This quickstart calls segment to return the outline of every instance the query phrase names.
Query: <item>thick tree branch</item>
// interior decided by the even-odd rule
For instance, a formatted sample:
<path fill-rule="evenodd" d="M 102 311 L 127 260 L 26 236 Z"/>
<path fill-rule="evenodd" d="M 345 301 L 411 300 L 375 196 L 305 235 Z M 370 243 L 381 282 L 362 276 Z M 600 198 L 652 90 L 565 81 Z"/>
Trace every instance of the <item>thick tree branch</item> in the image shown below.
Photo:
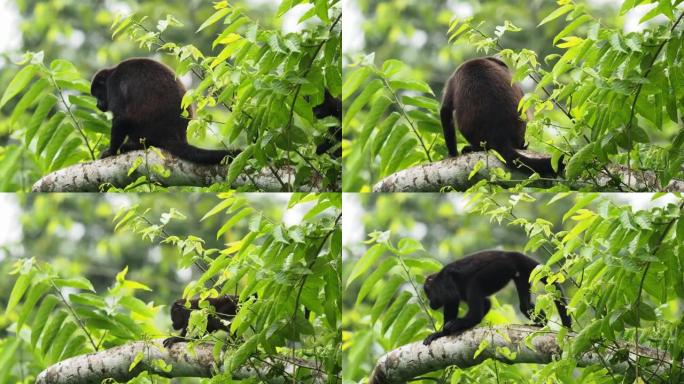
<path fill-rule="evenodd" d="M 122 188 L 137 180 L 141 176 L 147 175 L 148 179 L 163 186 L 195 186 L 202 187 L 226 181 L 228 166 L 224 165 L 201 165 L 180 159 L 164 150 L 162 159 L 155 151 L 134 151 L 90 162 L 77 164 L 51 173 L 43 177 L 32 186 L 32 192 L 88 192 L 99 191 L 102 185 L 110 184 L 112 186 Z M 243 186 L 250 186 L 257 190 L 270 191 L 282 191 L 282 186 L 271 170 L 267 170 L 252 174 L 241 174 L 230 187 L 235 188 Z M 282 180 L 294 179 L 296 169 L 292 167 L 284 167 L 277 170 L 278 177 Z M 315 192 L 323 189 L 321 178 L 311 177 L 315 181 L 299 189 Z M 151 170 L 161 167 L 169 171 L 168 177 L 164 177 Z M 142 158 L 142 163 L 129 175 L 129 170 L 138 158 Z M 329 187 L 325 190 L 339 190 L 338 186 Z"/>
<path fill-rule="evenodd" d="M 189 351 L 187 343 L 176 343 L 169 349 L 162 347 L 163 338 L 147 342 L 135 342 L 98 352 L 73 357 L 48 367 L 37 376 L 36 384 L 96 384 L 109 377 L 119 382 L 125 382 L 132 379 L 144 371 L 164 377 L 211 377 L 217 372 L 215 367 L 220 366 L 220 361 L 215 361 L 212 352 L 214 345 L 210 343 L 196 345 Z M 283 371 L 292 373 L 294 366 L 314 367 L 313 363 L 297 359 L 294 365 L 289 358 L 278 359 L 264 361 L 257 366 L 246 365 L 231 373 L 234 379 L 258 378 L 270 383 L 285 383 L 289 380 L 286 375 L 277 375 L 272 379 L 264 379 L 270 374 Z M 325 374 L 312 368 L 312 372 L 318 373 L 312 378 L 312 383 L 323 383 L 327 380 Z M 173 367 L 168 373 L 154 365 L 154 360 L 160 360 Z M 129 367 L 140 352 L 145 356 L 130 372 Z"/>
<path fill-rule="evenodd" d="M 535 332 L 539 332 L 540 328 L 530 326 L 515 325 L 511 326 L 483 327 L 471 329 L 458 336 L 449 336 L 438 339 L 427 347 L 420 342 L 411 343 L 389 352 L 380 358 L 370 377 L 369 384 L 391 384 L 403 383 L 426 373 L 442 369 L 454 365 L 461 368 L 477 365 L 490 358 L 509 364 L 526 363 L 546 364 L 560 357 L 561 350 L 556 341 L 557 334 L 553 332 L 546 332 L 533 336 L 529 342 L 535 349 L 528 348 L 524 339 Z M 598 365 L 607 362 L 612 369 L 619 372 L 625 372 L 629 366 L 622 358 L 613 359 L 616 355 L 615 351 L 606 350 L 600 356 L 593 352 L 587 352 L 577 359 L 578 366 Z M 665 352 L 650 348 L 640 347 L 637 351 L 626 343 L 620 347 L 629 350 L 629 357 L 633 361 L 636 355 L 662 362 L 655 365 L 656 373 L 662 373 L 668 370 L 672 362 Z M 496 348 L 506 347 L 516 355 L 511 360 L 496 352 Z M 477 357 L 473 357 L 483 340 L 489 343 Z"/>
<path fill-rule="evenodd" d="M 504 186 L 514 186 L 529 177 L 518 169 L 508 168 L 494 156 L 488 155 L 484 152 L 473 152 L 433 163 L 423 164 L 402 170 L 388 176 L 373 186 L 373 192 L 438 192 L 447 187 L 457 191 L 464 191 L 471 187 L 481 180 L 490 180 L 490 168 L 504 168 L 511 173 L 511 181 L 498 179 L 494 183 Z M 608 172 L 602 171 L 595 177 L 592 183 L 567 181 L 559 179 L 538 179 L 529 182 L 528 187 L 548 188 L 558 184 L 564 184 L 572 190 L 579 190 L 586 189 L 606 191 L 621 191 L 625 189 L 636 191 L 684 191 L 684 181 L 678 180 L 672 180 L 664 188 L 659 185 L 657 177 L 653 172 L 629 170 L 626 166 L 616 165 L 607 166 Z M 468 177 L 480 159 L 486 164 L 472 177 Z M 530 157 L 545 157 L 540 154 L 529 151 L 519 151 Z"/>

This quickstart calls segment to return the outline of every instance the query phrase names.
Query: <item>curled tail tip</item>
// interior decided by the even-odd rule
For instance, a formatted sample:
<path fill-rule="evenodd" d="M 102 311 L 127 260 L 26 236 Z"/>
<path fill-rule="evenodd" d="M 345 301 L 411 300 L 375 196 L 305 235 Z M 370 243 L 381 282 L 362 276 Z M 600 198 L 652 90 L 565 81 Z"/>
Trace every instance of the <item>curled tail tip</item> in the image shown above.
<path fill-rule="evenodd" d="M 542 157 L 538 158 L 534 157 L 529 157 L 513 148 L 507 147 L 500 151 L 499 152 L 506 161 L 507 164 L 527 172 L 531 170 L 543 176 L 548 176 L 555 177 L 561 174 L 563 170 L 562 161 L 559 159 L 558 167 L 558 171 L 554 171 L 552 164 L 552 159 L 549 157 Z"/>

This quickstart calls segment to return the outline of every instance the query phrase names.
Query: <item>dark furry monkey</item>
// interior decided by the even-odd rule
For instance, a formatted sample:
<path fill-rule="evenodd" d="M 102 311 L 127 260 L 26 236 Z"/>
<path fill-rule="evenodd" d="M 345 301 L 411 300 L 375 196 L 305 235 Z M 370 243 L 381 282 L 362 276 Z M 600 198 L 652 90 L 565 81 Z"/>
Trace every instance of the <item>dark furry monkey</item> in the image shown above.
<path fill-rule="evenodd" d="M 236 296 L 228 295 L 205 299 L 215 310 L 215 314 L 208 316 L 206 330 L 207 333 L 213 332 L 219 330 L 229 331 L 229 326 L 226 322 L 233 318 L 237 313 L 238 308 L 237 305 L 238 301 Z M 173 329 L 177 330 L 181 330 L 180 336 L 176 336 L 170 337 L 164 340 L 163 345 L 167 348 L 178 342 L 186 341 L 187 330 L 190 316 L 192 311 L 200 309 L 198 299 L 194 299 L 188 300 L 190 304 L 187 308 L 185 299 L 179 299 L 172 304 L 170 312 L 172 321 Z"/>
<path fill-rule="evenodd" d="M 186 91 L 172 70 L 162 63 L 147 58 L 134 58 L 123 61 L 115 67 L 98 71 L 92 80 L 91 93 L 97 100 L 97 107 L 103 111 L 112 111 L 113 121 L 109 148 L 102 153 L 102 158 L 150 146 L 162 148 L 183 159 L 202 164 L 219 164 L 224 157 L 233 158 L 239 154 L 240 150 L 208 150 L 188 145 L 186 132 L 189 119 L 192 115 L 192 110 L 188 107 L 188 117 L 181 116 L 181 100 Z"/>
<path fill-rule="evenodd" d="M 532 319 L 534 307 L 531 298 L 529 278 L 532 271 L 539 263 L 526 255 L 516 252 L 489 250 L 475 253 L 446 265 L 441 271 L 426 278 L 424 289 L 432 309 L 438 309 L 443 307 L 444 319 L 442 330 L 431 334 L 424 341 L 425 346 L 441 337 L 460 333 L 477 325 L 484 317 L 491 307 L 491 302 L 487 297 L 499 291 L 511 280 L 515 283 L 519 298 L 520 311 L 537 324 L 545 322 L 545 316 L 542 312 L 536 319 Z M 555 302 L 562 324 L 566 327 L 571 327 L 571 320 L 567 313 L 565 300 L 560 284 L 553 283 L 561 293 L 561 298 Z M 457 318 L 459 305 L 462 299 L 468 303 L 468 312 L 464 318 Z"/>
<path fill-rule="evenodd" d="M 550 158 L 529 158 L 515 150 L 526 148 L 525 141 L 526 122 L 520 119 L 517 107 L 524 93 L 517 83 L 512 83 L 511 73 L 505 63 L 493 57 L 471 59 L 462 64 L 449 79 L 445 87 L 440 114 L 446 146 L 451 157 L 457 156 L 456 139 L 454 125 L 454 114 L 460 131 L 470 145 L 463 149 L 463 153 L 484 150 L 480 143 L 485 142 L 486 149 L 493 149 L 500 153 L 509 166 L 515 166 L 516 159 L 526 166 L 518 166 L 524 170 L 528 167 L 544 176 L 555 176 Z"/>
<path fill-rule="evenodd" d="M 337 118 L 339 124 L 332 126 L 330 126 L 326 135 L 321 142 L 317 145 L 316 152 L 317 155 L 321 155 L 328 152 L 332 158 L 337 158 L 341 157 L 342 151 L 341 145 L 342 139 L 341 121 L 342 119 L 342 103 L 341 99 L 333 97 L 328 90 L 325 90 L 323 102 L 312 109 L 317 119 L 321 119 L 330 116 Z"/>

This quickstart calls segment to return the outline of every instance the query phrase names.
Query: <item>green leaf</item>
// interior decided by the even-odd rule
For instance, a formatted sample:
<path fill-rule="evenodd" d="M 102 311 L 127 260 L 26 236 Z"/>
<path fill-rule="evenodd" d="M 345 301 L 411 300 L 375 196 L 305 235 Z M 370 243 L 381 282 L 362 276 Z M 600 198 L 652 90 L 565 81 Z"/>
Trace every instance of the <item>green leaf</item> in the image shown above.
<path fill-rule="evenodd" d="M 601 327 L 603 323 L 602 321 L 594 321 L 579 332 L 575 337 L 572 343 L 571 349 L 573 356 L 579 356 L 590 348 L 592 341 L 597 339 L 601 333 Z"/>
<path fill-rule="evenodd" d="M 399 119 L 401 115 L 395 111 L 385 118 L 385 119 L 375 130 L 376 133 L 373 140 L 371 150 L 371 155 L 373 156 L 377 155 L 385 143 L 388 137 L 393 130 L 395 124 Z"/>
<path fill-rule="evenodd" d="M 401 284 L 405 283 L 405 279 L 399 275 L 394 275 L 389 278 L 389 281 L 383 284 L 383 288 L 376 299 L 371 310 L 371 323 L 375 324 L 380 315 L 385 312 L 387 306 L 399 290 Z"/>
<path fill-rule="evenodd" d="M 61 356 L 68 341 L 74 335 L 78 328 L 72 321 L 67 321 L 61 326 L 57 335 L 50 345 L 50 354 L 48 360 L 54 362 L 58 361 Z"/>
<path fill-rule="evenodd" d="M 52 345 L 52 342 L 59 333 L 59 331 L 63 323 L 67 316 L 66 312 L 62 310 L 58 312 L 53 316 L 49 319 L 48 323 L 45 328 L 41 340 L 41 349 L 45 354 Z"/>
<path fill-rule="evenodd" d="M 28 123 L 27 128 L 25 141 L 26 145 L 30 144 L 38 130 L 38 129 L 44 121 L 50 110 L 54 107 L 57 102 L 57 98 L 53 95 L 50 94 L 43 98 L 40 102 L 34 113 Z"/>
<path fill-rule="evenodd" d="M 378 259 L 387 249 L 386 245 L 382 244 L 375 244 L 364 253 L 354 265 L 347 281 L 346 286 L 347 287 L 357 278 L 364 274 L 368 269 L 376 263 Z"/>
<path fill-rule="evenodd" d="M 46 293 L 50 287 L 46 282 L 41 282 L 32 286 L 27 294 L 17 321 L 17 330 L 21 330 L 22 326 L 40 298 Z"/>
<path fill-rule="evenodd" d="M 392 345 L 396 345 L 399 338 L 402 334 L 410 322 L 420 311 L 418 307 L 414 305 L 408 305 L 404 307 L 392 326 L 392 331 L 389 340 Z"/>
<path fill-rule="evenodd" d="M 571 157 L 567 164 L 566 169 L 566 177 L 569 179 L 577 179 L 586 168 L 586 164 L 592 161 L 593 157 L 594 157 L 595 143 L 589 143 L 582 148 L 576 153 Z"/>
<path fill-rule="evenodd" d="M 12 111 L 11 116 L 11 123 L 15 124 L 17 120 L 29 106 L 33 105 L 37 101 L 42 99 L 41 94 L 47 89 L 50 84 L 48 80 L 44 78 L 40 78 L 30 87 L 29 91 L 24 94 L 20 99 Z"/>
<path fill-rule="evenodd" d="M 389 82 L 390 86 L 393 91 L 404 90 L 411 90 L 430 94 L 434 95 L 432 90 L 427 83 L 421 81 L 415 80 L 393 80 Z"/>
<path fill-rule="evenodd" d="M 415 150 L 419 145 L 418 141 L 414 137 L 410 137 L 401 143 L 392 153 L 392 157 L 387 163 L 386 167 L 383 168 L 383 174 L 390 174 L 395 172 L 399 167 L 402 162 L 409 157 L 409 153 Z"/>
<path fill-rule="evenodd" d="M 567 4 L 555 10 L 541 21 L 538 25 L 537 27 L 538 27 L 547 23 L 559 17 L 568 12 L 572 11 L 575 7 L 574 4 Z"/>
<path fill-rule="evenodd" d="M 143 301 L 133 296 L 123 296 L 118 302 L 125 308 L 129 309 L 130 311 L 147 318 L 152 318 L 156 312 L 152 308 L 148 307 Z"/>
<path fill-rule="evenodd" d="M 51 163 L 49 167 L 50 170 L 60 169 L 67 159 L 77 153 L 76 149 L 82 145 L 82 139 L 79 137 L 73 137 L 61 148 L 59 154 Z"/>
<path fill-rule="evenodd" d="M 25 88 L 33 77 L 39 70 L 39 66 L 35 64 L 29 64 L 20 70 L 14 77 L 10 83 L 5 90 L 1 99 L 0 100 L 0 109 L 10 100 Z"/>
<path fill-rule="evenodd" d="M 33 274 L 31 273 L 19 275 L 13 287 L 9 297 L 7 306 L 5 312 L 5 316 L 9 315 L 13 310 L 14 308 L 19 302 L 30 285 Z"/>
<path fill-rule="evenodd" d="M 215 215 L 220 212 L 224 211 L 230 207 L 235 201 L 234 197 L 228 197 L 222 200 L 204 215 L 199 221 L 203 221 L 208 218 Z"/>
<path fill-rule="evenodd" d="M 423 245 L 418 241 L 412 238 L 403 238 L 399 241 L 398 246 L 399 252 L 403 255 L 408 255 L 417 252 L 424 251 Z"/>
<path fill-rule="evenodd" d="M 401 291 L 395 300 L 385 312 L 382 321 L 382 328 L 381 333 L 385 334 L 390 327 L 394 322 L 402 309 L 406 307 L 409 300 L 413 297 L 410 293 L 406 291 Z"/>
<path fill-rule="evenodd" d="M 249 146 L 239 154 L 231 161 L 228 172 L 227 181 L 228 184 L 231 185 L 243 171 L 248 161 L 251 157 L 253 146 Z"/>
<path fill-rule="evenodd" d="M 567 36 L 571 33 L 578 27 L 583 24 L 591 20 L 593 20 L 591 16 L 586 15 L 582 15 L 573 21 L 569 24 L 554 37 L 553 43 L 554 45 L 562 38 Z"/>
<path fill-rule="evenodd" d="M 242 366 L 250 355 L 256 351 L 257 344 L 259 336 L 254 334 L 253 336 L 244 341 L 240 347 L 230 356 L 230 362 L 228 366 L 228 372 L 232 372 Z"/>
<path fill-rule="evenodd" d="M 54 279 L 53 282 L 58 288 L 70 287 L 75 288 L 86 290 L 93 292 L 95 292 L 94 288 L 90 282 L 84 277 L 73 277 L 75 278 L 63 279 Z"/>
<path fill-rule="evenodd" d="M 32 323 L 31 336 L 31 344 L 35 346 L 42 333 L 42 331 L 46 324 L 49 316 L 52 310 L 59 301 L 56 297 L 49 293 L 42 301 L 40 306 L 34 318 Z"/>
<path fill-rule="evenodd" d="M 364 146 L 361 148 L 364 148 L 373 130 L 377 125 L 377 123 L 383 114 L 392 103 L 392 100 L 383 94 L 382 94 L 372 102 L 371 108 L 367 115 L 365 116 L 362 130 L 358 140 Z"/>
<path fill-rule="evenodd" d="M 250 214 L 254 213 L 253 209 L 249 207 L 241 210 L 225 223 L 222 226 L 218 231 L 217 236 L 219 236 L 224 233 L 239 221 Z"/>
<path fill-rule="evenodd" d="M 365 297 L 366 297 L 381 279 L 385 279 L 387 276 L 387 272 L 394 267 L 397 263 L 397 258 L 386 258 L 364 281 L 359 291 L 356 301 L 356 305 L 360 305 Z"/>
<path fill-rule="evenodd" d="M 477 358 L 490 344 L 489 345 L 489 340 L 485 339 L 483 339 L 478 346 L 478 347 L 473 356 L 473 359 L 477 359 Z"/>
<path fill-rule="evenodd" d="M 383 86 L 381 80 L 375 79 L 371 81 L 351 104 L 343 116 L 343 126 L 348 126 L 353 117 L 367 104 L 376 92 L 380 90 Z"/>
<path fill-rule="evenodd" d="M 198 28 L 196 32 L 199 32 L 209 26 L 212 25 L 217 22 L 224 17 L 233 10 L 229 9 L 231 8 L 222 8 L 217 11 L 213 14 Z"/>
<path fill-rule="evenodd" d="M 36 153 L 40 155 L 44 150 L 49 141 L 54 137 L 56 131 L 66 116 L 64 112 L 58 111 L 52 116 L 46 124 L 44 124 L 38 135 L 38 139 L 36 147 Z"/>
<path fill-rule="evenodd" d="M 369 67 L 362 67 L 345 76 L 345 80 L 342 89 L 342 100 L 344 101 L 356 91 L 361 84 L 363 84 L 372 72 Z"/>
<path fill-rule="evenodd" d="M 324 23 L 329 24 L 330 20 L 328 16 L 328 9 L 327 0 L 314 0 L 315 10 L 316 10 L 316 14 Z"/>
<path fill-rule="evenodd" d="M 0 179 L 0 191 L 7 191 L 11 184 L 13 180 L 13 176 L 17 170 L 18 166 L 19 160 L 23 152 L 23 148 L 19 146 L 11 145 L 6 148 L 2 158 L 2 162 L 0 162 L 0 175 L 4 176 Z"/>

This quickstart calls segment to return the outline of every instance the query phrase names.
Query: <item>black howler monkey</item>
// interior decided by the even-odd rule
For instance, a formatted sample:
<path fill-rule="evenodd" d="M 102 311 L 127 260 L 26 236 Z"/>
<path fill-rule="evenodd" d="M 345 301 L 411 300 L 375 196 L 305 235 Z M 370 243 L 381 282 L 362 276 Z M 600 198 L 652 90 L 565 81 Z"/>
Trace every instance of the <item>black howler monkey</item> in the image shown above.
<path fill-rule="evenodd" d="M 493 57 L 470 59 L 462 64 L 449 79 L 445 87 L 440 114 L 446 146 L 451 157 L 457 156 L 454 120 L 455 115 L 458 128 L 470 145 L 463 149 L 463 153 L 483 150 L 481 143 L 485 143 L 487 149 L 493 149 L 500 153 L 509 166 L 515 166 L 516 159 L 526 166 L 517 166 L 525 171 L 527 166 L 543 176 L 555 176 L 550 158 L 529 158 L 515 150 L 526 148 L 525 141 L 526 122 L 520 119 L 517 107 L 524 93 L 517 83 L 512 83 L 511 73 L 505 63 Z M 563 166 L 559 161 L 559 169 Z"/>
<path fill-rule="evenodd" d="M 460 333 L 479 324 L 491 307 L 491 302 L 487 297 L 502 289 L 509 281 L 513 280 L 518 291 L 520 310 L 538 325 L 546 320 L 543 313 L 536 319 L 532 319 L 534 305 L 531 301 L 530 284 L 529 280 L 531 272 L 539 263 L 526 255 L 516 252 L 489 250 L 472 254 L 447 265 L 440 272 L 427 276 L 424 287 L 431 308 L 436 310 L 443 307 L 444 319 L 442 330 L 431 334 L 422 342 L 426 345 L 441 337 Z M 560 285 L 553 283 L 561 293 L 561 298 L 555 302 L 562 324 L 567 327 L 571 327 L 571 320 L 567 313 L 565 299 Z M 465 300 L 468 305 L 468 312 L 464 318 L 457 318 L 460 300 Z"/>
<path fill-rule="evenodd" d="M 144 58 L 134 58 L 123 61 L 115 67 L 98 71 L 92 80 L 91 93 L 97 100 L 97 107 L 103 111 L 112 111 L 113 119 L 110 147 L 102 153 L 102 158 L 150 146 L 162 148 L 183 159 L 202 164 L 218 164 L 225 157 L 233 158 L 239 154 L 240 150 L 210 150 L 197 148 L 188 144 L 186 133 L 189 118 L 181 116 L 181 100 L 186 91 L 171 69 L 159 62 Z M 192 117 L 192 109 L 188 108 L 189 117 Z"/>
<path fill-rule="evenodd" d="M 316 152 L 317 155 L 321 155 L 332 149 L 334 150 L 330 154 L 332 158 L 337 158 L 341 157 L 342 151 L 341 147 L 342 137 L 341 123 L 342 117 L 342 103 L 341 99 L 333 97 L 328 90 L 325 90 L 324 99 L 322 103 L 312 109 L 317 119 L 321 119 L 330 116 L 337 117 L 339 124 L 329 127 L 326 135 L 322 142 L 317 145 Z"/>
<path fill-rule="evenodd" d="M 229 325 L 223 322 L 229 321 L 236 315 L 238 310 L 237 305 L 238 301 L 237 296 L 227 295 L 205 299 L 213 307 L 216 313 L 208 316 L 206 330 L 208 333 L 220 330 L 229 331 Z M 199 299 L 194 299 L 188 300 L 190 304 L 187 308 L 185 299 L 179 299 L 172 304 L 170 311 L 173 329 L 177 330 L 181 330 L 180 336 L 176 336 L 170 337 L 164 340 L 163 345 L 168 348 L 174 344 L 186 340 L 187 330 L 191 311 L 200 309 L 199 304 Z"/>

